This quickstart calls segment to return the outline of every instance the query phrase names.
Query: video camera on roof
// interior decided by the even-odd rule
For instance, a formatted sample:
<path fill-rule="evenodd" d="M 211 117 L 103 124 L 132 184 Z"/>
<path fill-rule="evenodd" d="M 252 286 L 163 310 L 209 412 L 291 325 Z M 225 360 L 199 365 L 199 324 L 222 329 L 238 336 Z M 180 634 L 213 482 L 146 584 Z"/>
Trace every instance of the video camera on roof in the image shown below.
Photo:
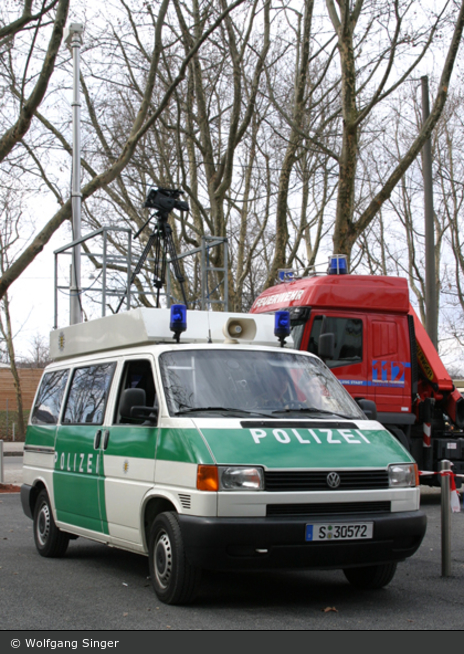
<path fill-rule="evenodd" d="M 168 213 L 176 209 L 180 211 L 189 211 L 189 207 L 188 203 L 178 199 L 183 192 L 178 189 L 173 189 L 159 188 L 157 189 L 151 188 L 148 194 L 144 207 L 154 209 L 159 211 L 162 213 Z"/>

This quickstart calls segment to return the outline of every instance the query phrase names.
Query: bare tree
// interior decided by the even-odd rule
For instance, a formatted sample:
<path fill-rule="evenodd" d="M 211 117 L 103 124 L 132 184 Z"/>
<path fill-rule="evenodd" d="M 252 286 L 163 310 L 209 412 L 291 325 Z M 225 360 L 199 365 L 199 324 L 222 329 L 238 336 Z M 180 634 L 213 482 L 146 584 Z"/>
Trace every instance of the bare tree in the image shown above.
<path fill-rule="evenodd" d="M 189 41 L 184 56 L 178 60 L 178 65 L 166 87 L 156 99 L 156 106 L 153 106 L 155 88 L 160 70 L 160 61 L 169 45 L 164 42 L 163 31 L 170 0 L 162 0 L 155 22 L 153 44 L 147 66 L 141 71 L 138 82 L 141 82 L 142 95 L 134 114 L 118 143 L 113 143 L 110 157 L 106 160 L 103 170 L 99 173 L 87 165 L 86 169 L 90 172 L 90 179 L 82 187 L 82 198 L 84 202 L 101 189 L 106 188 L 119 177 L 130 161 L 137 147 L 154 127 L 167 107 L 174 92 L 185 77 L 189 65 L 200 49 L 234 9 L 245 0 L 237 0 L 229 5 L 223 4 L 208 28 Z M 67 220 L 71 218 L 71 201 L 67 200 L 63 205 L 48 221 L 16 259 L 9 265 L 0 278 L 0 298 L 4 296 L 7 289 L 20 276 L 49 240 L 54 232 Z M 50 129 L 62 141 L 59 131 L 44 116 L 43 123 L 47 122 Z"/>
<path fill-rule="evenodd" d="M 340 169 L 336 219 L 333 239 L 335 251 L 350 256 L 354 243 L 370 223 L 406 171 L 418 155 L 439 119 L 445 105 L 450 81 L 464 26 L 464 2 L 460 4 L 437 92 L 429 118 L 420 128 L 413 142 L 371 200 L 355 217 L 355 194 L 357 165 L 359 158 L 359 137 L 361 128 L 374 109 L 408 79 L 430 47 L 450 3 L 447 2 L 428 30 L 420 29 L 411 34 L 413 27 L 406 19 L 408 14 L 414 7 L 414 3 L 397 0 L 380 5 L 358 0 L 353 4 L 348 0 L 339 0 L 337 8 L 333 0 L 327 0 L 327 6 L 332 23 L 337 35 L 341 75 L 341 108 L 343 119 L 342 143 L 339 155 Z M 371 62 L 363 77 L 357 52 L 361 47 L 368 32 L 384 23 L 387 31 L 387 43 L 381 55 Z M 413 58 L 412 62 L 390 82 L 403 47 L 412 43 L 423 44 L 418 55 Z M 356 29 L 361 26 L 361 36 L 356 37 Z"/>
<path fill-rule="evenodd" d="M 40 28 L 40 23 L 44 17 L 50 17 L 53 22 L 53 27 L 47 50 L 44 55 L 41 69 L 31 91 L 26 98 L 25 93 L 26 81 L 29 62 L 32 56 L 36 54 L 35 41 L 35 34 L 31 41 L 29 52 L 25 60 L 21 83 L 18 89 L 19 104 L 17 117 L 13 124 L 0 135 L 0 162 L 3 161 L 29 130 L 35 111 L 43 100 L 51 77 L 54 71 L 57 54 L 60 47 L 69 6 L 69 0 L 53 0 L 47 4 L 43 3 L 41 9 L 33 14 L 31 12 L 33 0 L 25 0 L 22 16 L 18 19 L 0 28 L 0 57 L 8 59 L 13 43 L 13 37 L 23 30 L 29 27 L 30 22 L 36 22 L 36 33 Z"/>
<path fill-rule="evenodd" d="M 288 238 L 287 214 L 288 210 L 288 197 L 291 173 L 296 162 L 298 148 L 301 143 L 301 130 L 307 96 L 306 96 L 309 68 L 310 42 L 314 4 L 313 0 L 305 0 L 303 15 L 298 14 L 295 36 L 297 41 L 294 83 L 294 100 L 292 104 L 290 121 L 291 127 L 287 145 L 281 166 L 276 211 L 275 249 L 272 263 L 266 281 L 266 286 L 271 285 L 276 278 L 278 269 L 285 267 L 286 259 L 286 249 Z M 270 92 L 273 97 L 272 87 L 270 85 Z"/>
<path fill-rule="evenodd" d="M 19 439 L 23 440 L 25 432 L 21 386 L 16 359 L 14 343 L 14 336 L 11 318 L 10 300 L 7 292 L 1 299 L 0 328 L 0 333 L 3 339 L 12 375 L 16 398 L 18 413 L 18 431 Z M 8 267 L 9 261 L 9 255 L 13 250 L 16 244 L 19 240 L 17 213 L 17 208 L 8 191 L 3 191 L 1 201 L 2 208 L 1 215 L 0 244 L 0 272 L 2 273 Z"/>
<path fill-rule="evenodd" d="M 22 358 L 21 365 L 23 367 L 25 366 L 33 368 L 44 368 L 51 362 L 48 342 L 44 337 L 37 333 L 31 340 L 28 355 Z"/>

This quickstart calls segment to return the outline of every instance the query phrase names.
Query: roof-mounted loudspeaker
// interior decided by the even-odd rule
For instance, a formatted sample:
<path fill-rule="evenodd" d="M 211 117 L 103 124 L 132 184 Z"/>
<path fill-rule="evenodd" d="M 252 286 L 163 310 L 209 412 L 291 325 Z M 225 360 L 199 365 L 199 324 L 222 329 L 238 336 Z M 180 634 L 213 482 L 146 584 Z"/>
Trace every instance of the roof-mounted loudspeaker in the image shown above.
<path fill-rule="evenodd" d="M 237 318 L 229 318 L 223 328 L 223 333 L 225 337 L 225 343 L 238 343 L 244 341 L 251 341 L 255 338 L 257 329 L 256 328 L 256 324 L 254 320 L 249 318 Z"/>

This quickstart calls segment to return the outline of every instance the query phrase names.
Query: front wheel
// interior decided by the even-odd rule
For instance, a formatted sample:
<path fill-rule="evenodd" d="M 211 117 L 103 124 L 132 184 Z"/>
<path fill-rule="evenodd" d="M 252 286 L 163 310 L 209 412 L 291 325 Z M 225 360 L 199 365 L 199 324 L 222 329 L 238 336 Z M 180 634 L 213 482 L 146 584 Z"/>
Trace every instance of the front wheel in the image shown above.
<path fill-rule="evenodd" d="M 189 563 L 185 554 L 182 536 L 177 515 L 172 512 L 166 512 L 157 516 L 152 525 L 149 542 L 149 557 L 150 575 L 155 592 L 159 599 L 168 604 L 186 604 L 193 601 L 197 593 L 201 575 L 201 571 Z"/>
<path fill-rule="evenodd" d="M 64 555 L 68 546 L 69 540 L 69 535 L 59 530 L 54 521 L 49 499 L 46 490 L 42 490 L 38 496 L 34 511 L 34 538 L 36 547 L 40 555 L 44 557 L 58 558 Z"/>
<path fill-rule="evenodd" d="M 390 562 L 390 563 L 368 566 L 344 569 L 345 576 L 351 585 L 361 589 L 368 589 L 370 590 L 379 589 L 389 584 L 393 578 L 397 567 L 397 562 Z"/>

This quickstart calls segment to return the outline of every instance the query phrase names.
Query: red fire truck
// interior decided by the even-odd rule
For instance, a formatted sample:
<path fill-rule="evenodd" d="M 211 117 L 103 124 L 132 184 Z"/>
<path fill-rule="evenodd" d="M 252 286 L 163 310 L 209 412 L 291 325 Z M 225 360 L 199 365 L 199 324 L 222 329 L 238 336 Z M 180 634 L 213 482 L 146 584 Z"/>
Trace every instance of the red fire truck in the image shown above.
<path fill-rule="evenodd" d="M 439 470 L 439 460 L 447 459 L 453 462 L 453 472 L 464 474 L 464 400 L 454 384 L 424 328 L 410 304 L 407 280 L 398 277 L 357 275 L 347 274 L 345 259 L 339 255 L 330 259 L 328 273 L 294 280 L 289 274 L 286 281 L 264 291 L 254 302 L 250 313 L 270 313 L 286 309 L 290 312 L 294 347 L 319 355 L 355 399 L 375 401 L 378 420 L 388 428 L 413 455 L 421 470 Z M 423 478 L 425 483 L 436 483 L 436 477 Z M 322 343 L 331 343 L 328 353 Z"/>

